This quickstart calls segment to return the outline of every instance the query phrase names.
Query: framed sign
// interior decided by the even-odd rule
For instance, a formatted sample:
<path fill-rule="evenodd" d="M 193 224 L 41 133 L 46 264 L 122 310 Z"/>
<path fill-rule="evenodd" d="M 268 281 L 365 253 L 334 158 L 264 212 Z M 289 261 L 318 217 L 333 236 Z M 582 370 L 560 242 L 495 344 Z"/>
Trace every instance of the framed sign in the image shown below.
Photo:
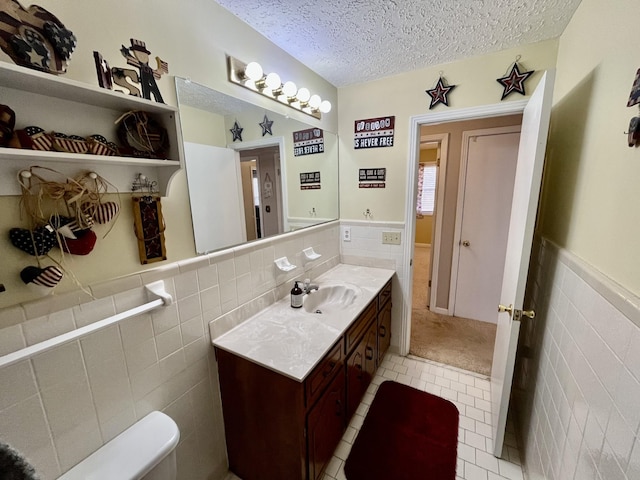
<path fill-rule="evenodd" d="M 293 132 L 293 136 L 294 156 L 302 156 L 323 153 L 324 151 L 324 143 L 323 130 L 318 128 L 307 129 Z"/>
<path fill-rule="evenodd" d="M 302 190 L 321 189 L 321 175 L 319 171 L 317 172 L 306 172 L 300 173 L 300 189 Z"/>
<path fill-rule="evenodd" d="M 378 148 L 385 147 L 392 147 L 394 143 L 394 134 L 395 116 L 388 116 L 355 121 L 354 128 L 354 149 Z"/>
<path fill-rule="evenodd" d="M 386 168 L 365 168 L 363 169 L 359 169 L 359 188 L 386 188 Z"/>

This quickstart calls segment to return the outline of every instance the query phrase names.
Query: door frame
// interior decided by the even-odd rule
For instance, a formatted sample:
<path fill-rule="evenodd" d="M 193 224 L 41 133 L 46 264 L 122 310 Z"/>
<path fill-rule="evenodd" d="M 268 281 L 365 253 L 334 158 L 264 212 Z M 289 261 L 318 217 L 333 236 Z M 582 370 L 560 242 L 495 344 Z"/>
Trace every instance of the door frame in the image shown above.
<path fill-rule="evenodd" d="M 240 152 L 244 150 L 251 150 L 269 147 L 278 147 L 279 151 L 280 175 L 281 207 L 282 211 L 281 214 L 282 228 L 284 232 L 289 231 L 288 205 L 287 180 L 286 174 L 287 170 L 285 150 L 285 141 L 283 136 L 278 136 L 250 141 L 246 141 L 229 144 L 226 147 L 236 151 L 238 163 L 240 162 Z M 260 173 L 258 169 L 258 174 Z"/>
<path fill-rule="evenodd" d="M 490 136 L 515 133 L 520 133 L 520 126 L 513 126 L 497 127 L 463 131 L 462 138 L 461 161 L 458 182 L 458 189 L 456 203 L 456 212 L 454 232 L 454 243 L 452 253 L 448 308 L 448 315 L 453 315 L 455 310 L 455 305 L 457 293 L 457 286 L 462 226 L 464 201 L 467 183 L 467 170 L 469 159 L 469 153 L 468 142 L 472 137 L 485 136 Z M 517 160 L 518 152 L 516 147 L 515 156 Z"/>
<path fill-rule="evenodd" d="M 464 120 L 472 120 L 510 115 L 523 113 L 528 101 L 528 99 L 501 103 L 434 113 L 426 113 L 410 117 L 409 159 L 407 172 L 405 208 L 405 224 L 406 238 L 415 239 L 415 222 L 417 178 L 421 139 L 420 130 L 421 126 L 438 124 Z M 411 330 L 411 306 L 413 273 L 414 241 L 404 242 L 402 279 L 406 289 L 402 306 L 399 353 L 404 356 L 409 353 Z"/>
<path fill-rule="evenodd" d="M 447 311 L 436 306 L 436 302 L 438 287 L 438 283 L 433 281 L 433 273 L 438 271 L 440 263 L 440 250 L 443 216 L 444 196 L 448 156 L 448 151 L 449 133 L 443 133 L 441 134 L 420 135 L 420 144 L 432 142 L 439 144 L 439 155 L 436 178 L 436 194 L 433 217 L 434 217 L 429 267 L 430 271 L 429 280 L 432 284 L 429 288 L 429 310 L 437 313 L 446 314 Z M 419 149 L 418 151 L 418 165 L 419 163 Z M 413 235 L 406 238 L 415 238 Z M 415 201 L 417 204 L 417 197 Z M 414 213 L 416 209 L 414 206 Z"/>

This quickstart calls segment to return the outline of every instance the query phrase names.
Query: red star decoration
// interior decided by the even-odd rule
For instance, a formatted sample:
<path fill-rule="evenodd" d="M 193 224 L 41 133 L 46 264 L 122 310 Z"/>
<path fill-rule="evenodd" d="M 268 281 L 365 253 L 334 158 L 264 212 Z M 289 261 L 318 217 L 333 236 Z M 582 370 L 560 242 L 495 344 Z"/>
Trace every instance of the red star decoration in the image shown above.
<path fill-rule="evenodd" d="M 501 100 L 504 100 L 510 93 L 517 92 L 526 96 L 524 83 L 535 71 L 530 71 L 522 73 L 519 71 L 518 64 L 514 62 L 511 72 L 507 76 L 496 79 L 504 88 Z"/>
<path fill-rule="evenodd" d="M 451 92 L 450 91 L 456 87 L 456 85 L 445 86 L 444 82 L 442 77 L 440 77 L 435 88 L 427 90 L 426 91 L 431 97 L 431 101 L 429 109 L 434 108 L 439 102 L 449 107 L 447 95 Z"/>

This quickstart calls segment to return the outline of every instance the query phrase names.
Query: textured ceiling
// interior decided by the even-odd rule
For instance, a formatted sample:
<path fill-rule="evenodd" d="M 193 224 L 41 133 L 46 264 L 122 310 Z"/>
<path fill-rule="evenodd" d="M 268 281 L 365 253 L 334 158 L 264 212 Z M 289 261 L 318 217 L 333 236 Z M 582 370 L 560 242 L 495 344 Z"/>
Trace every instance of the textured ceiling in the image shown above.
<path fill-rule="evenodd" d="M 219 4 L 337 87 L 363 82 L 464 58 L 558 37 L 563 31 L 581 0 L 214 0 Z"/>

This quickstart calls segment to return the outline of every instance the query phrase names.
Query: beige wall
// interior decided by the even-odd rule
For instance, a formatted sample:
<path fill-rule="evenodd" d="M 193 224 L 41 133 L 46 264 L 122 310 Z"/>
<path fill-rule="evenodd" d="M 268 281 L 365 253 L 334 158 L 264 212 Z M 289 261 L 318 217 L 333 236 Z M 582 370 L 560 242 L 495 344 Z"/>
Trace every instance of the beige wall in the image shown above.
<path fill-rule="evenodd" d="M 540 227 L 541 233 L 582 258 L 615 281 L 636 294 L 640 293 L 640 274 L 638 270 L 638 239 L 640 235 L 640 187 L 640 150 L 627 147 L 626 131 L 631 117 L 638 115 L 638 107 L 626 108 L 627 102 L 636 71 L 640 65 L 637 22 L 633 14 L 639 5 L 633 0 L 606 2 L 583 0 L 559 43 L 557 76 L 543 192 Z M 593 33 L 598 32 L 596 42 Z"/>
<path fill-rule="evenodd" d="M 424 89 L 432 88 L 437 80 L 439 72 L 443 71 L 448 83 L 459 86 L 450 93 L 449 101 L 452 109 L 500 103 L 502 88 L 495 80 L 506 72 L 517 55 L 522 55 L 521 64 L 537 71 L 526 84 L 527 92 L 532 92 L 544 70 L 555 67 L 557 40 L 552 40 L 509 50 L 418 70 L 368 83 L 339 88 L 340 186 L 340 219 L 363 219 L 362 211 L 370 207 L 375 221 L 404 221 L 406 196 L 407 169 L 415 160 L 409 158 L 409 134 L 408 127 L 411 117 L 429 112 L 429 98 Z M 358 150 L 353 149 L 354 121 L 388 115 L 396 115 L 394 147 Z M 358 168 L 387 168 L 387 184 L 385 189 L 357 189 Z M 519 94 L 512 94 L 506 101 L 524 99 Z M 448 107 L 438 106 L 432 112 L 440 112 Z"/>
<path fill-rule="evenodd" d="M 277 71 L 283 79 L 290 79 L 336 104 L 337 93 L 334 87 L 216 4 L 209 0 L 134 2 L 123 0 L 80 2 L 72 0 L 43 0 L 38 4 L 56 15 L 78 38 L 78 46 L 71 59 L 69 70 L 65 77 L 98 86 L 92 51 L 99 51 L 111 66 L 125 66 L 126 62 L 119 51 L 122 44 L 129 45 L 130 37 L 145 41 L 152 57 L 158 56 L 168 63 L 170 73 L 158 81 L 165 102 L 176 105 L 174 75 L 183 77 L 291 116 L 333 132 L 337 132 L 337 109 L 324 116 L 320 122 L 240 87 L 230 84 L 227 80 L 225 54 L 230 54 L 244 61 L 259 60 L 267 71 Z M 123 210 L 119 220 L 106 239 L 101 239 L 95 250 L 86 257 L 68 259 L 67 266 L 84 286 L 149 268 L 141 266 L 138 259 L 136 240 L 133 234 L 130 201 L 123 196 Z M 168 197 L 161 199 L 167 228 L 166 239 L 168 262 L 189 258 L 195 255 L 185 173 L 181 171 L 174 176 Z M 7 292 L 0 294 L 0 308 L 36 298 L 19 279 L 19 272 L 35 260 L 11 245 L 5 234 L 0 239 L 0 256 L 3 260 L 0 281 L 7 287 Z M 17 197 L 0 197 L 0 232 L 22 226 Z M 68 274 L 55 291 L 60 292 L 75 290 L 77 286 Z M 0 52 L 0 60 L 13 63 L 4 53 Z"/>

